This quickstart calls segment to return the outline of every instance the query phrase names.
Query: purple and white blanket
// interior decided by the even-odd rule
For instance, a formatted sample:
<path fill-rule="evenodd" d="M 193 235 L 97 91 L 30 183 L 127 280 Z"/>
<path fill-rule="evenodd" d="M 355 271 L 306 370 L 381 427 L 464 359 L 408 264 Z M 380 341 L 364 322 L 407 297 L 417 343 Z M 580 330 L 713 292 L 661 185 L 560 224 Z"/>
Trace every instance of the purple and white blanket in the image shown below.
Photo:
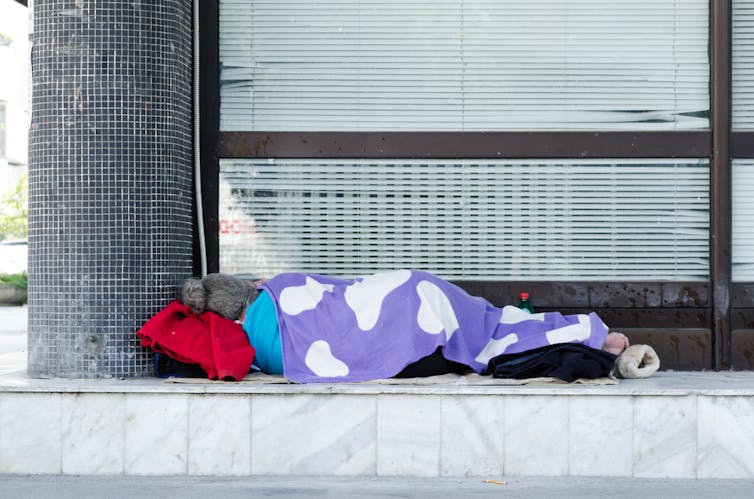
<path fill-rule="evenodd" d="M 558 313 L 531 314 L 512 306 L 497 308 L 482 298 L 470 295 L 458 287 L 427 272 L 415 270 L 399 270 L 348 280 L 313 274 L 289 273 L 277 275 L 262 286 L 271 294 L 276 305 L 280 328 L 285 378 L 295 382 L 350 382 L 393 377 L 409 364 L 431 354 L 440 346 L 446 359 L 467 365 L 479 373 L 485 370 L 490 359 L 503 353 L 515 353 L 555 343 L 577 342 L 601 349 L 609 329 L 595 313 L 565 316 Z"/>

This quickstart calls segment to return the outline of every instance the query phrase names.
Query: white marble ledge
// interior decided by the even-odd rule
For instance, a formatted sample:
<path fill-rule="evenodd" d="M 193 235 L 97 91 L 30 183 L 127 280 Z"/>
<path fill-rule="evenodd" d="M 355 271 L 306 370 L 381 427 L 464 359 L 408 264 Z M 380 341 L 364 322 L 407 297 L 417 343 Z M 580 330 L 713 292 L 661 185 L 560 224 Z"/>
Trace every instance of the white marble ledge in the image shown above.
<path fill-rule="evenodd" d="M 754 371 L 692 372 L 660 371 L 648 379 L 634 380 L 622 380 L 612 385 L 559 384 L 537 384 L 513 385 L 488 377 L 480 377 L 474 382 L 465 381 L 459 377 L 444 377 L 442 381 L 434 384 L 407 382 L 403 379 L 400 384 L 346 383 L 313 384 L 209 382 L 200 379 L 195 383 L 170 383 L 158 378 L 100 379 L 34 379 L 27 376 L 25 370 L 0 374 L 0 392 L 71 393 L 190 393 L 245 394 L 343 394 L 366 395 L 389 394 L 450 395 L 541 395 L 670 396 L 698 395 L 719 396 L 754 396 Z"/>

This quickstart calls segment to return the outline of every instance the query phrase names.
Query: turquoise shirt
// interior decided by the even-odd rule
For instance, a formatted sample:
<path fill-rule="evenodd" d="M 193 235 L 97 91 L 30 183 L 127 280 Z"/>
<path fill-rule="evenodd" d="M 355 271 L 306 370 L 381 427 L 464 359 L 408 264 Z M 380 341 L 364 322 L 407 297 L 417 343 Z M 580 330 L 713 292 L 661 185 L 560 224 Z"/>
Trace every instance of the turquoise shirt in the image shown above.
<path fill-rule="evenodd" d="M 252 346 L 256 353 L 253 363 L 265 373 L 270 374 L 283 374 L 283 362 L 279 328 L 275 305 L 269 293 L 261 291 L 256 299 L 247 309 L 243 324 L 243 328 L 247 335 Z"/>

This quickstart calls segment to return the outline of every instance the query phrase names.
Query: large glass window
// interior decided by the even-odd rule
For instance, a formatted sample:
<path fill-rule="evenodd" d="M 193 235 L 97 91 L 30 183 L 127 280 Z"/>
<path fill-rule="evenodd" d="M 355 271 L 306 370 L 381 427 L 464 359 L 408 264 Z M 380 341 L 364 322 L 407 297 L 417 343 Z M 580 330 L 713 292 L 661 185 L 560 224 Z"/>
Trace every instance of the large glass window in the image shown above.
<path fill-rule="evenodd" d="M 754 0 L 732 0 L 732 126 L 735 130 L 744 131 L 754 130 Z M 754 191 L 754 159 L 733 159 L 732 167 L 732 279 L 739 282 L 754 281 L 754 201 L 751 196 Z"/>
<path fill-rule="evenodd" d="M 446 130 L 452 131 L 519 130 L 666 130 L 707 128 L 709 124 L 708 0 L 578 0 L 556 1 L 484 0 L 382 0 L 378 1 L 222 0 L 220 17 L 221 103 L 221 129 L 227 131 L 355 131 Z"/>
<path fill-rule="evenodd" d="M 754 130 L 754 0 L 732 0 L 732 7 L 732 128 L 738 130 Z"/>
<path fill-rule="evenodd" d="M 448 278 L 504 280 L 527 279 L 564 280 L 707 280 L 709 271 L 709 169 L 707 160 L 414 160 L 225 160 L 221 161 L 220 218 L 221 271 L 270 276 L 288 269 L 351 276 L 387 269 L 412 267 L 430 270 Z"/>
<path fill-rule="evenodd" d="M 741 282 L 754 282 L 754 199 L 752 195 L 754 191 L 754 159 L 733 159 L 732 173 L 734 180 L 732 184 L 732 219 L 733 224 L 732 239 L 732 280 Z"/>
<path fill-rule="evenodd" d="M 509 0 L 384 0 L 380 1 L 220 0 L 220 132 L 405 132 L 405 157 L 425 157 L 420 141 L 412 142 L 411 132 L 614 130 L 638 132 L 709 129 L 709 2 L 705 0 L 574 0 L 525 2 Z M 499 159 L 338 159 L 325 156 L 286 160 L 284 151 L 275 158 L 220 160 L 220 270 L 267 276 L 290 269 L 349 276 L 402 267 L 424 268 L 448 278 L 494 280 L 647 280 L 702 281 L 709 278 L 709 163 L 707 159 L 505 159 L 507 151 L 498 151 Z"/>

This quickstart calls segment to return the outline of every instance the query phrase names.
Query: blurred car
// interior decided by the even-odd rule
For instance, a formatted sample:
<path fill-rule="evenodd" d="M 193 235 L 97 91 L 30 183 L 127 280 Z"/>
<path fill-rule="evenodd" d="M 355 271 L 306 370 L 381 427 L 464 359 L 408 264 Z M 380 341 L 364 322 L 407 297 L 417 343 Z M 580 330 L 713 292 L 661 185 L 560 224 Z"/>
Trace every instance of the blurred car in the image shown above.
<path fill-rule="evenodd" d="M 28 257 L 28 247 L 26 238 L 25 239 L 13 240 L 0 241 L 0 274 L 15 274 L 27 271 Z"/>

